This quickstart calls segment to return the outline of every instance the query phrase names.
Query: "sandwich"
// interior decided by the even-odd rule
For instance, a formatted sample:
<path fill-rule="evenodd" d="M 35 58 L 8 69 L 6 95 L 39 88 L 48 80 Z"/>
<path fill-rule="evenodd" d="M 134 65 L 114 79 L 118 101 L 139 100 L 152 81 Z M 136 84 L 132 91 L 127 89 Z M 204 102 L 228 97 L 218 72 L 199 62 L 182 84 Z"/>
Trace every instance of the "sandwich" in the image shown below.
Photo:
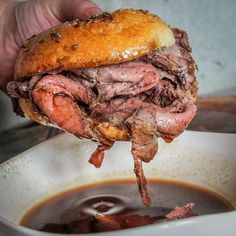
<path fill-rule="evenodd" d="M 148 194 L 145 177 L 142 168 L 142 162 L 150 162 L 156 154 L 158 149 L 157 138 L 162 137 L 166 142 L 170 142 L 184 131 L 195 115 L 197 110 L 194 104 L 198 88 L 195 74 L 197 67 L 192 56 L 187 34 L 182 30 L 168 26 L 163 20 L 147 11 L 131 9 L 121 9 L 111 13 L 104 13 L 88 19 L 76 20 L 54 27 L 29 39 L 19 52 L 15 65 L 14 80 L 8 83 L 7 90 L 13 102 L 15 111 L 21 115 L 26 116 L 43 125 L 53 125 L 80 138 L 89 139 L 98 142 L 98 146 L 88 161 L 97 167 L 101 166 L 105 151 L 111 148 L 115 141 L 132 141 L 132 147 L 131 151 L 134 161 L 134 168 L 142 198 L 145 205 L 150 205 L 151 200 Z"/>

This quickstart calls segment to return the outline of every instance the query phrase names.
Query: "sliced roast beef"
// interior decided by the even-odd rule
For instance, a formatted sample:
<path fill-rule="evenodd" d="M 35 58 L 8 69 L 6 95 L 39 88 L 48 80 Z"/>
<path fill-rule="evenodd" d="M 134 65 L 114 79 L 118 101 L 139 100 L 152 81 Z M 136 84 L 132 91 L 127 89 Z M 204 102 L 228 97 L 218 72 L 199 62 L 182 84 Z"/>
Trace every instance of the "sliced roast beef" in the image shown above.
<path fill-rule="evenodd" d="M 160 74 L 161 74 L 165 77 L 169 78 L 179 84 L 186 89 L 190 88 L 196 80 L 194 74 L 196 67 L 195 63 L 191 55 L 191 47 L 189 46 L 188 39 L 186 32 L 178 29 L 173 29 L 174 35 L 177 43 L 172 46 L 168 47 L 164 47 L 154 51 L 143 58 L 146 61 L 154 65 L 161 70 Z M 175 77 L 171 76 L 175 74 Z M 168 71 L 169 75 L 166 73 Z"/>
<path fill-rule="evenodd" d="M 158 84 L 160 77 L 155 67 L 149 64 L 142 62 L 129 62 L 116 65 L 105 66 L 94 69 L 94 68 L 90 69 L 74 70 L 73 71 L 76 75 L 80 77 L 84 77 L 88 80 L 96 81 L 96 87 L 98 91 L 100 101 L 109 101 L 111 98 L 122 95 L 129 95 L 134 96 L 150 89 Z"/>
<path fill-rule="evenodd" d="M 75 81 L 68 78 L 64 76 L 55 74 L 56 75 L 48 75 L 44 77 L 38 82 L 36 84 L 31 94 L 33 100 L 38 107 L 50 120 L 50 121 L 66 131 L 75 135 L 81 138 L 86 138 L 98 140 L 105 145 L 112 145 L 112 143 L 102 136 L 97 133 L 93 129 L 93 122 L 88 118 L 88 114 L 85 110 L 85 106 L 80 106 L 76 103 L 82 102 L 87 105 L 90 105 L 96 102 L 96 97 L 90 88 L 83 86 L 79 81 Z"/>
<path fill-rule="evenodd" d="M 96 100 L 96 96 L 95 95 L 90 88 L 87 87 L 80 83 L 80 81 L 75 81 L 68 78 L 64 76 L 59 74 L 54 74 L 56 75 L 49 75 L 44 77 L 39 81 L 37 83 L 34 89 L 34 91 L 39 88 L 46 90 L 49 90 L 53 88 L 55 89 L 58 88 L 61 90 L 60 93 L 69 96 L 75 101 L 79 101 L 79 100 L 85 103 L 86 104 L 91 104 Z M 58 93 L 55 90 L 54 94 Z"/>
<path fill-rule="evenodd" d="M 166 218 L 169 220 L 173 220 L 185 218 L 194 216 L 198 216 L 199 214 L 193 210 L 195 204 L 193 203 L 188 203 L 188 204 L 182 207 L 176 206 L 171 212 L 166 215 Z"/>

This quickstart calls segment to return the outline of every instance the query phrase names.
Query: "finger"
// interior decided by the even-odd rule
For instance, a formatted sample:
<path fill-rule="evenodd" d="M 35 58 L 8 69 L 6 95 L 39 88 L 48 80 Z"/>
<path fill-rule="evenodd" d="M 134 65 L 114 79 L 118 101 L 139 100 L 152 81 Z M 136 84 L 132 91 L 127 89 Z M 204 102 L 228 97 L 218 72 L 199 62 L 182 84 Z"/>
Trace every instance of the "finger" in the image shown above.
<path fill-rule="evenodd" d="M 71 0 L 67 1 L 63 0 L 56 0 L 55 8 L 53 9 L 52 10 L 55 16 L 62 22 L 75 19 L 78 18 L 88 18 L 94 15 L 99 14 L 103 11 L 93 2 L 89 0 Z"/>
<path fill-rule="evenodd" d="M 19 47 L 24 44 L 25 40 L 32 36 L 32 35 L 37 34 L 49 28 L 64 22 L 78 18 L 87 18 L 93 15 L 101 13 L 102 11 L 96 4 L 89 0 L 32 0 L 17 4 L 15 8 L 15 16 L 16 22 L 14 23 L 18 26 L 15 29 L 16 33 L 14 37 L 16 43 Z"/>

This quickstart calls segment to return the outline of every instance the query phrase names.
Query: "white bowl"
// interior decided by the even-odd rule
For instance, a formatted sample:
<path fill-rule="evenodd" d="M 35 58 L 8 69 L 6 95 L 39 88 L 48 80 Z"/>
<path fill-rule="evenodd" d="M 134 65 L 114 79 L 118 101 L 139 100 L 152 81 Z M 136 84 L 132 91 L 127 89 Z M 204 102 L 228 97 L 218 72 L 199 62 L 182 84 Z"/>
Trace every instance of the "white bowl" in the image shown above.
<path fill-rule="evenodd" d="M 114 180 L 121 179 L 134 178 L 132 158 L 130 152 L 130 143 L 126 142 L 117 142 L 111 150 L 107 151 L 103 166 L 99 169 L 94 168 L 92 165 L 88 164 L 88 158 L 97 145 L 89 141 L 81 140 L 67 134 L 62 134 L 34 147 L 12 159 L 0 165 L 0 236 L 55 236 L 64 234 L 54 234 L 39 232 L 19 226 L 18 223 L 26 212 L 37 203 L 55 194 L 71 188 L 91 183 L 100 182 L 109 178 Z M 159 139 L 159 151 L 157 157 L 150 163 L 145 165 L 145 173 L 147 177 L 154 178 L 161 178 L 182 181 L 199 185 L 214 191 L 221 195 L 229 201 L 236 207 L 236 134 L 224 134 L 193 132 L 187 131 L 182 135 L 170 144 L 166 144 Z M 171 222 L 157 224 L 119 231 L 103 233 L 98 234 L 107 236 L 126 235 L 134 236 L 179 235 L 220 235 L 229 236 L 236 235 L 236 211 L 225 213 L 195 217 Z M 88 236 L 92 234 L 85 234 Z"/>

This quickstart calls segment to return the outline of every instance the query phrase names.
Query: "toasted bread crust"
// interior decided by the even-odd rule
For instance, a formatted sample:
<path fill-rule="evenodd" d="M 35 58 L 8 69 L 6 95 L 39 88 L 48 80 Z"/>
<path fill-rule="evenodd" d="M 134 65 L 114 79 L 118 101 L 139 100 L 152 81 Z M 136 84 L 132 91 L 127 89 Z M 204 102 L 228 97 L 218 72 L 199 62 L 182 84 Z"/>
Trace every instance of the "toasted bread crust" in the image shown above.
<path fill-rule="evenodd" d="M 165 22 L 158 17 L 145 11 L 130 9 L 121 9 L 110 14 L 108 13 L 86 20 L 68 22 L 48 30 L 30 39 L 25 46 L 20 52 L 17 59 L 15 69 L 15 79 L 18 80 L 25 77 L 30 77 L 36 74 L 58 69 L 63 70 L 74 68 L 82 68 L 95 67 L 103 65 L 120 63 L 141 57 L 143 55 L 160 47 L 173 45 L 175 41 L 172 31 Z"/>

